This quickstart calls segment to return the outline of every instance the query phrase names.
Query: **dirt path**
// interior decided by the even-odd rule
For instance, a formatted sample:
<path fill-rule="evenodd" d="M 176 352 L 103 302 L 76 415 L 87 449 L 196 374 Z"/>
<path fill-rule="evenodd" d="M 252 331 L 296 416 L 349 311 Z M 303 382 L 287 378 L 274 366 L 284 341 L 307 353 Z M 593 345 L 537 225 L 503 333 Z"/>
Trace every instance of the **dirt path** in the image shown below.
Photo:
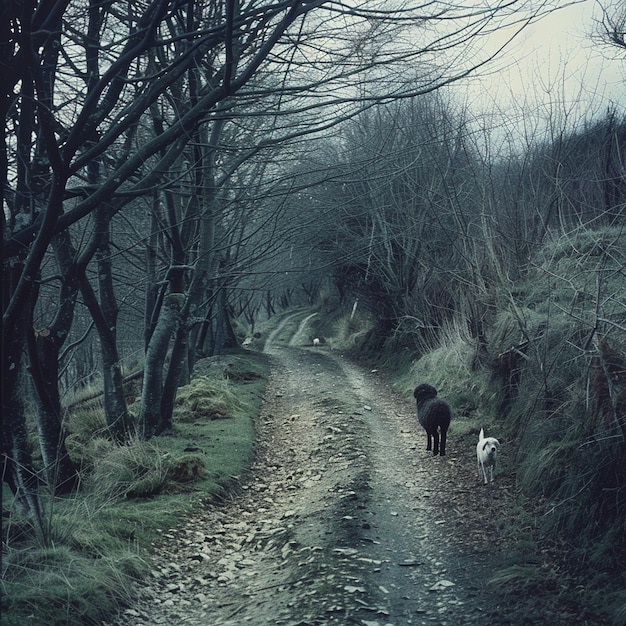
<path fill-rule="evenodd" d="M 474 474 L 471 450 L 456 448 L 452 439 L 446 458 L 433 458 L 425 450 L 425 438 L 415 418 L 412 398 L 400 398 L 372 372 L 365 371 L 323 348 L 282 346 L 269 339 L 267 349 L 274 363 L 259 425 L 259 456 L 241 493 L 223 506 L 214 506 L 168 536 L 168 543 L 139 604 L 114 623 L 118 626 L 190 625 L 194 626 L 356 624 L 370 626 L 422 624 L 535 623 L 516 620 L 486 593 L 485 582 L 493 565 L 495 525 L 489 521 L 491 508 L 497 505 L 498 485 L 483 487 Z M 481 521 L 481 510 L 489 517 Z"/>

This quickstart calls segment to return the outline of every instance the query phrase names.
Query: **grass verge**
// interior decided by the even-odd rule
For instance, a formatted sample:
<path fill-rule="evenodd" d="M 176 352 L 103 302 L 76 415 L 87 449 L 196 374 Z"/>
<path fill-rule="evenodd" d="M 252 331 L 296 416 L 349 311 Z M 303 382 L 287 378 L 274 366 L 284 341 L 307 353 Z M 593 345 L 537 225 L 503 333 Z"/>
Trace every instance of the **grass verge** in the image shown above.
<path fill-rule="evenodd" d="M 150 572 L 151 546 L 158 544 L 165 532 L 180 525 L 183 520 L 208 502 L 218 499 L 237 486 L 238 479 L 246 472 L 254 455 L 255 419 L 259 413 L 269 364 L 263 354 L 249 352 L 201 362 L 192 384 L 180 390 L 172 430 L 147 442 L 135 441 L 120 447 L 99 435 L 100 419 L 95 419 L 93 406 L 82 416 L 78 405 L 73 414 L 74 449 L 80 452 L 82 487 L 76 495 L 64 498 L 45 497 L 48 532 L 46 546 L 37 543 L 27 523 L 11 507 L 11 496 L 5 492 L 3 500 L 2 626 L 23 626 L 27 624 L 53 626 L 96 625 L 132 601 L 132 585 Z"/>

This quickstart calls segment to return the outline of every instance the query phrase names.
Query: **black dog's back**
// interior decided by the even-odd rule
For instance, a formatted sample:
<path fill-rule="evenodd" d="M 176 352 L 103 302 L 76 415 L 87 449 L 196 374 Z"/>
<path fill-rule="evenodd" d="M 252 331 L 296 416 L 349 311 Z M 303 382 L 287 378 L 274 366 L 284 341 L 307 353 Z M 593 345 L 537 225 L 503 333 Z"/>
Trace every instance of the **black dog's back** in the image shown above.
<path fill-rule="evenodd" d="M 437 391 L 433 386 L 426 384 L 419 384 L 414 391 L 414 397 L 416 398 L 418 419 L 420 423 L 424 428 L 427 434 L 427 450 L 433 449 L 433 455 L 445 456 L 445 451 L 447 436 L 447 432 L 451 419 L 451 411 L 447 402 L 437 397 Z"/>
<path fill-rule="evenodd" d="M 420 423 L 424 426 L 431 423 L 436 423 L 441 428 L 448 429 L 451 419 L 451 413 L 450 408 L 447 402 L 439 398 L 435 398 L 425 403 L 421 411 L 418 408 L 418 416 Z"/>

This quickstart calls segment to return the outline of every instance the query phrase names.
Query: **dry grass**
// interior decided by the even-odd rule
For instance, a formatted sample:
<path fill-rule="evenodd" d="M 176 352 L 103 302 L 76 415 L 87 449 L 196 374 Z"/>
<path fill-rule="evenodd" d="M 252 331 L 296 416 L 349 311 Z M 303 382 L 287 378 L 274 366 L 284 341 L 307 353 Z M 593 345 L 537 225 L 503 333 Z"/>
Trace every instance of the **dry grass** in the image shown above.
<path fill-rule="evenodd" d="M 135 438 L 124 445 L 119 446 L 113 445 L 108 452 L 95 462 L 94 468 L 87 481 L 87 486 L 97 502 L 107 502 L 121 498 L 127 498 L 148 497 L 160 493 L 167 484 L 169 477 L 169 456 L 155 444 Z"/>
<path fill-rule="evenodd" d="M 178 390 L 176 403 L 173 418 L 175 422 L 192 422 L 198 420 L 207 420 L 222 419 L 230 417 L 242 409 L 242 401 L 230 381 L 223 378 L 213 378 L 206 376 L 198 376 L 188 385 Z"/>

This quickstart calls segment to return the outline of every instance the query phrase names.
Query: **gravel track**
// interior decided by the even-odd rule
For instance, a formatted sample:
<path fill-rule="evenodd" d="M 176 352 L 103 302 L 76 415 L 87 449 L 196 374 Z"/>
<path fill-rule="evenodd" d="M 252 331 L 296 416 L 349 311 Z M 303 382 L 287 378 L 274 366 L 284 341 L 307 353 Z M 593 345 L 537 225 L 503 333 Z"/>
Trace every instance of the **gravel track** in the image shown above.
<path fill-rule="evenodd" d="M 376 373 L 357 366 L 325 348 L 301 346 L 308 318 L 303 320 L 288 346 L 274 341 L 290 318 L 268 339 L 266 350 L 272 358 L 271 374 L 258 426 L 258 456 L 239 493 L 224 504 L 213 506 L 167 535 L 148 584 L 142 589 L 140 601 L 115 621 L 115 626 L 191 625 L 195 626 L 360 624 L 366 626 L 425 624 L 545 624 L 537 614 L 525 621 L 524 606 L 517 612 L 497 600 L 486 584 L 502 541 L 496 515 L 512 488 L 503 480 L 484 487 L 477 478 L 471 446 L 451 438 L 447 456 L 434 458 L 425 451 L 425 437 L 417 422 L 412 398 L 399 397 Z M 553 614 L 549 623 L 561 623 Z M 573 623 L 569 615 L 562 623 Z"/>

